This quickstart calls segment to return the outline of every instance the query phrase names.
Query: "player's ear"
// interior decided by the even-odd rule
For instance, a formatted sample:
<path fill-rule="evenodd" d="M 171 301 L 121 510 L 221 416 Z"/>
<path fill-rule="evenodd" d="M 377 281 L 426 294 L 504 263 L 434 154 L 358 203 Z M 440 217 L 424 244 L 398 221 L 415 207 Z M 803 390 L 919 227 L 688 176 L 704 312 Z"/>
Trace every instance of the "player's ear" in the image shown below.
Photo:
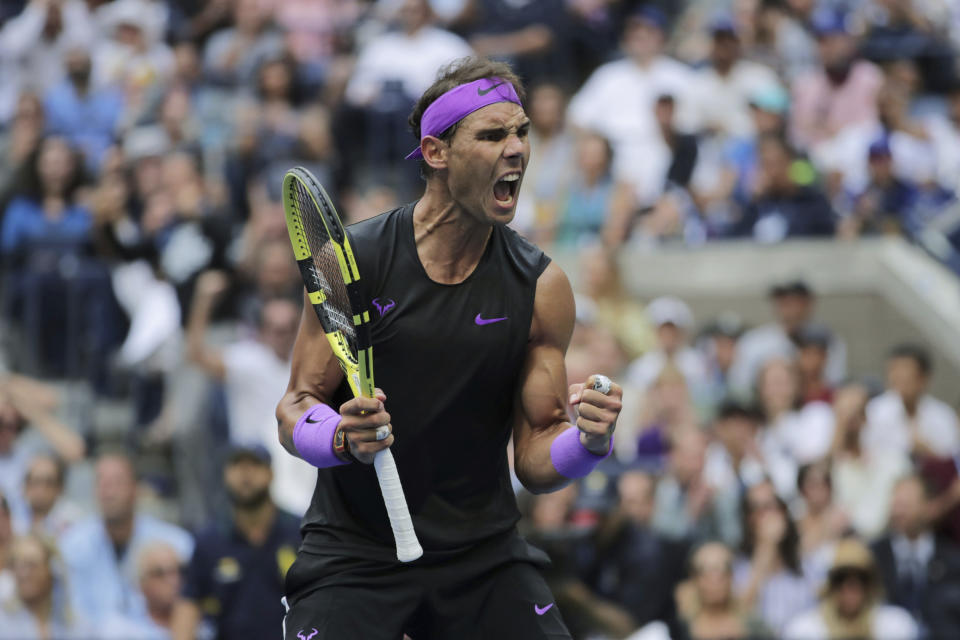
<path fill-rule="evenodd" d="M 427 165 L 436 170 L 447 168 L 449 146 L 442 140 L 434 136 L 425 136 L 421 142 L 421 152 Z"/>

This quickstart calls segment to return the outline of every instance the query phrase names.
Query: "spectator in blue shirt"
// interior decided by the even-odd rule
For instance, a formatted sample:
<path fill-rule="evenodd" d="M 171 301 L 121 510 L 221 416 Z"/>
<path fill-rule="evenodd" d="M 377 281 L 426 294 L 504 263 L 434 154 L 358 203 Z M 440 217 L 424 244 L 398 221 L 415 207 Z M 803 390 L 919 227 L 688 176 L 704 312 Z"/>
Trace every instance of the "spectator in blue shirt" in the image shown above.
<path fill-rule="evenodd" d="M 89 51 L 81 47 L 74 47 L 65 54 L 66 79 L 49 90 L 45 97 L 45 106 L 48 132 L 66 137 L 82 151 L 87 169 L 97 173 L 106 151 L 115 141 L 115 133 L 124 110 L 124 101 L 122 93 L 114 87 L 93 88 L 91 81 L 91 60 Z"/>
<path fill-rule="evenodd" d="M 285 611 L 281 603 L 284 592 L 284 580 L 300 546 L 299 518 L 277 508 L 269 496 L 272 474 L 270 454 L 263 445 L 235 446 L 229 454 L 224 470 L 224 482 L 233 508 L 231 521 L 216 524 L 198 536 L 197 546 L 187 570 L 182 597 L 174 611 L 173 636 L 179 640 L 196 637 L 198 627 L 203 617 L 213 621 L 218 639 L 279 637 Z"/>
<path fill-rule="evenodd" d="M 77 157 L 65 139 L 58 137 L 48 137 L 41 145 L 35 158 L 34 169 L 21 194 L 10 202 L 3 217 L 2 233 L 0 237 L 0 251 L 4 256 L 29 252 L 34 244 L 50 242 L 65 242 L 69 244 L 81 244 L 88 236 L 91 225 L 91 218 L 87 209 L 75 200 L 76 193 L 81 181 L 81 173 L 77 164 Z"/>
<path fill-rule="evenodd" d="M 96 463 L 96 494 L 101 513 L 74 525 L 61 539 L 61 548 L 68 571 L 71 601 L 77 613 L 90 620 L 103 620 L 112 614 L 141 615 L 145 607 L 139 588 L 136 563 L 140 552 L 146 545 L 159 541 L 166 542 L 176 550 L 181 562 L 186 562 L 193 550 L 194 542 L 189 533 L 179 527 L 149 515 L 137 513 L 137 483 L 133 461 L 124 453 L 118 451 L 101 454 Z"/>

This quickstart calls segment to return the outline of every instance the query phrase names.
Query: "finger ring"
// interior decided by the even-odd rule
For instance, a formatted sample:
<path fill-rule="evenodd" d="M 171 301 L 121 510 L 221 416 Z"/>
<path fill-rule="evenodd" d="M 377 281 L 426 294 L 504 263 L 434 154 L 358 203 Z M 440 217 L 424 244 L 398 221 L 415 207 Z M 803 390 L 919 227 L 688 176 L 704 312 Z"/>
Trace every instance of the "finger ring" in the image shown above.
<path fill-rule="evenodd" d="M 594 376 L 593 389 L 599 391 L 606 396 L 610 392 L 612 383 L 609 377 L 601 374 L 595 374 Z"/>
<path fill-rule="evenodd" d="M 384 425 L 377 428 L 375 433 L 377 441 L 381 441 L 387 438 L 390 434 L 390 428 L 388 425 Z"/>

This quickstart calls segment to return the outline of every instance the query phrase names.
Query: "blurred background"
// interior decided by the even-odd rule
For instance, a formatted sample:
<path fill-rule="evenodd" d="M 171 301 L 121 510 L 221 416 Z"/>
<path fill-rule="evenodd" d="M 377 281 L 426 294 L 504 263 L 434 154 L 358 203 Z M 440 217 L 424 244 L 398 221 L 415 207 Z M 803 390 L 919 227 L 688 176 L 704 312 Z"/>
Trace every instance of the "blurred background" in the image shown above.
<path fill-rule="evenodd" d="M 955 0 L 137 0 L 0 0 L 0 638 L 166 638 L 175 612 L 198 637 L 273 637 L 279 632 L 281 584 L 297 544 L 295 520 L 310 502 L 314 472 L 279 448 L 273 410 L 286 385 L 302 290 L 278 200 L 282 173 L 298 163 L 316 173 L 351 222 L 414 200 L 423 186 L 415 165 L 401 159 L 416 144 L 405 118 L 440 66 L 471 53 L 510 61 L 526 82 L 533 151 L 513 225 L 566 268 L 577 293 L 577 324 L 566 360 L 571 381 L 606 371 L 626 388 L 614 455 L 584 480 L 552 495 L 529 496 L 517 484 L 523 531 L 554 558 L 548 579 L 575 638 L 956 637 L 960 632 L 960 387 L 960 80 L 960 3 Z"/>

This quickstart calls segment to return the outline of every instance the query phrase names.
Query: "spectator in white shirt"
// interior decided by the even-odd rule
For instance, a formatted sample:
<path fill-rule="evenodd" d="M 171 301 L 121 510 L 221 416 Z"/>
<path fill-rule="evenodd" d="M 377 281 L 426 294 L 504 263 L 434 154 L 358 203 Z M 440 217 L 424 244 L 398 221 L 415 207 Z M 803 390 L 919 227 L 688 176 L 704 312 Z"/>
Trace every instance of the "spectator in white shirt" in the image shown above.
<path fill-rule="evenodd" d="M 377 101 L 388 82 L 397 82 L 404 95 L 412 100 L 423 93 L 434 80 L 438 69 L 454 60 L 471 54 L 472 50 L 462 38 L 435 25 L 435 19 L 427 0 L 404 0 L 396 13 L 399 29 L 385 33 L 374 38 L 361 49 L 347 88 L 345 97 L 348 103 L 358 107 L 366 107 Z"/>
<path fill-rule="evenodd" d="M 932 361 L 929 351 L 923 346 L 912 344 L 902 344 L 892 349 L 887 360 L 887 391 L 867 404 L 867 427 L 864 433 L 864 446 L 872 450 L 893 450 L 907 454 L 923 456 L 950 457 L 960 452 L 960 428 L 956 412 L 950 406 L 928 394 L 927 390 L 932 372 Z"/>
<path fill-rule="evenodd" d="M 904 609 L 881 604 L 881 585 L 873 558 L 868 548 L 859 540 L 850 537 L 838 543 L 827 584 L 823 590 L 819 606 L 795 618 L 787 625 L 783 637 L 789 640 L 830 640 L 842 638 L 871 638 L 875 640 L 913 640 L 918 637 L 918 629 L 912 617 Z"/>
<path fill-rule="evenodd" d="M 739 35 L 734 21 L 729 16 L 718 16 L 711 25 L 712 43 L 709 65 L 697 72 L 695 101 L 699 121 L 703 128 L 726 137 L 740 137 L 754 134 L 753 120 L 749 105 L 750 98 L 758 92 L 771 86 L 779 86 L 779 82 L 773 70 L 766 66 L 742 58 Z"/>
<path fill-rule="evenodd" d="M 749 331 L 742 336 L 738 344 L 736 358 L 730 372 L 730 385 L 737 393 L 748 394 L 752 388 L 761 366 L 772 357 L 793 357 L 797 349 L 797 339 L 802 329 L 810 323 L 814 314 L 816 300 L 814 292 L 802 279 L 776 284 L 771 290 L 770 294 L 775 322 L 762 325 Z M 846 376 L 847 359 L 845 342 L 835 334 L 831 338 L 827 353 L 827 361 L 824 372 L 826 382 L 835 385 L 843 381 Z"/>
<path fill-rule="evenodd" d="M 655 328 L 657 345 L 632 363 L 627 370 L 627 380 L 638 389 L 646 390 L 652 385 L 666 365 L 671 361 L 683 374 L 692 393 L 696 398 L 706 385 L 706 365 L 702 354 L 689 345 L 690 333 L 694 325 L 694 317 L 689 307 L 679 298 L 664 296 L 650 302 L 646 310 L 647 317 Z"/>
<path fill-rule="evenodd" d="M 719 408 L 713 424 L 714 439 L 707 449 L 705 476 L 708 483 L 717 490 L 733 490 L 742 495 L 746 488 L 764 480 L 765 474 L 761 455 L 757 447 L 757 437 L 763 417 L 753 408 L 733 400 L 726 400 Z"/>
<path fill-rule="evenodd" d="M 30 523 L 23 522 L 32 531 L 54 538 L 58 537 L 84 516 L 83 510 L 63 496 L 67 468 L 64 462 L 54 454 L 45 453 L 35 456 L 30 462 L 24 478 L 24 496 L 30 512 Z M 21 533 L 26 533 L 27 527 L 25 526 Z"/>
<path fill-rule="evenodd" d="M 696 129 L 696 115 L 690 95 L 694 85 L 692 71 L 680 62 L 663 55 L 666 20 L 661 11 L 648 6 L 627 18 L 621 43 L 625 58 L 600 66 L 572 99 L 569 108 L 570 121 L 575 127 L 600 133 L 610 140 L 614 148 L 614 177 L 632 184 L 639 207 L 651 206 L 662 193 L 671 160 L 671 152 L 662 138 L 654 113 L 654 106 L 659 95 L 672 95 L 677 103 L 676 125 L 682 132 Z"/>

